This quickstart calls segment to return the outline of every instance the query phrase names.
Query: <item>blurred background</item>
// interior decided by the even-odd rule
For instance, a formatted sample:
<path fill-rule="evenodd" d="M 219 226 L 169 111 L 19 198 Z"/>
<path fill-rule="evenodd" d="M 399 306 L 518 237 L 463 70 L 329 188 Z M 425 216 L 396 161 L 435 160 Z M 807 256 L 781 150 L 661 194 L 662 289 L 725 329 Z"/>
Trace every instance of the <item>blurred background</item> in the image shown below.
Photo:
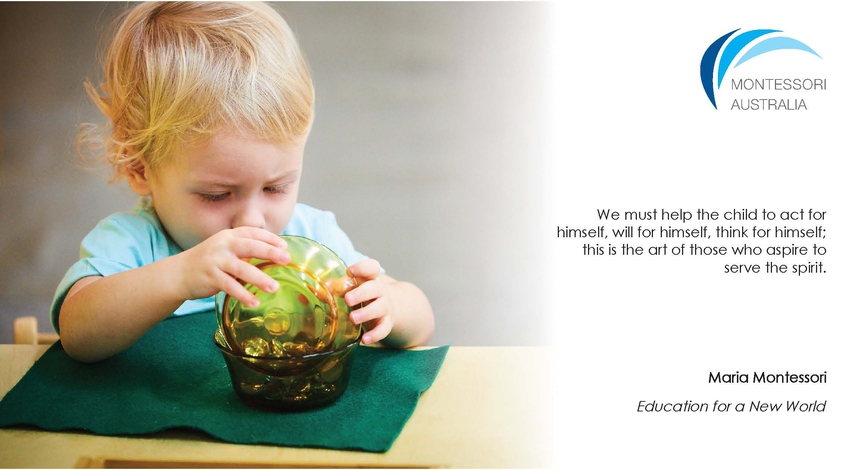
<path fill-rule="evenodd" d="M 299 201 L 334 212 L 358 250 L 380 261 L 389 275 L 418 284 L 430 298 L 438 323 L 432 345 L 540 345 L 547 336 L 543 301 L 542 202 L 544 117 L 546 94 L 546 2 L 274 3 L 295 30 L 312 70 L 317 94 L 317 116 L 307 151 Z M 79 123 L 103 121 L 84 94 L 83 81 L 98 74 L 97 54 L 102 35 L 126 2 L 35 3 L 1 2 L 0 7 L 0 307 L 0 343 L 12 343 L 12 323 L 17 316 L 37 315 L 41 331 L 51 331 L 47 314 L 57 283 L 79 255 L 79 243 L 98 221 L 112 212 L 133 208 L 136 198 L 124 182 L 109 184 L 102 174 L 83 169 L 74 154 L 74 137 Z"/>

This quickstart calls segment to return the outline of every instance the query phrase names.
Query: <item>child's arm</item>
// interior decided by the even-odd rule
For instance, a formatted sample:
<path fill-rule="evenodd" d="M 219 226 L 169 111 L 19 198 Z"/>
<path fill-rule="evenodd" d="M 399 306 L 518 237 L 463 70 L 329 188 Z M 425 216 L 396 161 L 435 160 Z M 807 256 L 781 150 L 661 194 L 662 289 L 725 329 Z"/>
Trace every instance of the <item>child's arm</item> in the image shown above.
<path fill-rule="evenodd" d="M 380 274 L 380 264 L 374 260 L 365 260 L 348 268 L 360 284 L 354 289 L 345 294 L 345 300 L 349 307 L 363 302 L 365 306 L 351 313 L 352 321 L 356 324 L 365 323 L 366 331 L 361 339 L 366 344 L 380 342 L 388 347 L 404 348 L 427 345 L 434 331 L 434 317 L 429 301 L 422 291 L 412 283 L 396 280 L 384 274 Z"/>
<path fill-rule="evenodd" d="M 283 240 L 270 232 L 258 228 L 242 227 L 220 232 L 192 248 L 181 253 L 138 268 L 104 277 L 94 276 L 81 279 L 72 286 L 61 307 L 59 318 L 60 335 L 63 346 L 70 356 L 85 362 L 95 362 L 121 352 L 133 344 L 152 327 L 170 315 L 186 300 L 209 297 L 223 290 L 248 305 L 258 301 L 237 279 L 260 286 L 267 292 L 274 292 L 280 286 L 270 277 L 243 259 L 250 258 L 269 259 L 286 265 L 290 258 Z"/>

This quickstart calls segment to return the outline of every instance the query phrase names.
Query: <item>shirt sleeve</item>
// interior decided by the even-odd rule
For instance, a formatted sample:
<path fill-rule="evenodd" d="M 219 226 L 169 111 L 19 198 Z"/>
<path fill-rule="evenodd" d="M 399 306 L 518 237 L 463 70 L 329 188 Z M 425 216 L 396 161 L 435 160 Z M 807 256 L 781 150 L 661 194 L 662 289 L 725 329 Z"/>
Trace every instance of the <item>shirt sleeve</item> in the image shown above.
<path fill-rule="evenodd" d="M 177 253 L 179 250 L 157 226 L 157 222 L 143 214 L 130 212 L 114 214 L 102 220 L 82 241 L 80 251 L 80 259 L 72 265 L 58 285 L 50 311 L 51 322 L 55 330 L 59 331 L 59 313 L 69 290 L 80 279 L 91 276 L 107 276 L 137 268 Z"/>

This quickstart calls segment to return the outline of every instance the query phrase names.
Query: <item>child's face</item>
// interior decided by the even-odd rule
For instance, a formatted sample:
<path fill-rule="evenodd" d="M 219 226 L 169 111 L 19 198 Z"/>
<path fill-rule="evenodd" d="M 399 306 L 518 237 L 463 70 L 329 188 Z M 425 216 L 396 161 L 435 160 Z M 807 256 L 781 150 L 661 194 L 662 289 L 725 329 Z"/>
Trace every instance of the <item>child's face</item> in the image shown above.
<path fill-rule="evenodd" d="M 245 135 L 218 134 L 205 146 L 187 149 L 170 162 L 157 169 L 148 182 L 149 192 L 156 212 L 167 232 L 182 249 L 189 249 L 221 230 L 245 226 L 263 228 L 279 235 L 289 222 L 297 199 L 303 158 L 305 139 L 296 144 L 281 145 Z"/>

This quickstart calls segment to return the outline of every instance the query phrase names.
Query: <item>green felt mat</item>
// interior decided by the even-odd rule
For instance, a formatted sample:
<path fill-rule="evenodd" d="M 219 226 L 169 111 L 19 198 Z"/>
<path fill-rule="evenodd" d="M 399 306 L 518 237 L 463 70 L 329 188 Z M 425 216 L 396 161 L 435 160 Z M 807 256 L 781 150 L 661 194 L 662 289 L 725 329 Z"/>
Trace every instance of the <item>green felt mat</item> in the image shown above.
<path fill-rule="evenodd" d="M 156 326 L 125 352 L 96 364 L 83 364 L 71 359 L 58 343 L 54 344 L 0 402 L 0 426 L 33 425 L 46 430 L 85 430 L 102 435 L 129 435 L 148 434 L 172 428 L 197 429 L 223 441 L 245 444 L 265 444 L 384 452 L 388 450 L 413 412 L 421 393 L 433 384 L 449 346 L 419 351 L 409 351 L 360 347 L 355 350 L 348 388 L 339 400 L 325 408 L 289 413 L 259 410 L 243 403 L 233 390 L 225 363 L 213 340 L 216 323 L 214 314 L 203 313 L 167 319 Z"/>

